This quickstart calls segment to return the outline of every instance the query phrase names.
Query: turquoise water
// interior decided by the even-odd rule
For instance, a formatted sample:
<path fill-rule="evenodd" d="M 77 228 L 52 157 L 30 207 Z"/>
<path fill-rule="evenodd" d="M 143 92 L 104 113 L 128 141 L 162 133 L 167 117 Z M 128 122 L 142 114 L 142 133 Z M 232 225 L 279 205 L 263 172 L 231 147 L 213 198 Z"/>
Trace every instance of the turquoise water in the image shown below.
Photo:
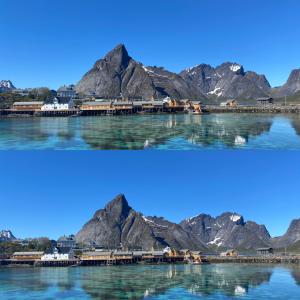
<path fill-rule="evenodd" d="M 118 299 L 207 299 L 237 299 L 261 300 L 265 299 L 300 300 L 300 267 L 228 264 L 217 264 L 215 265 L 171 265 L 149 266 L 134 266 L 78 268 L 42 268 L 10 269 L 4 268 L 0 269 L 0 299 L 105 299 L 113 300 Z"/>
<path fill-rule="evenodd" d="M 255 114 L 212 114 L 208 115 L 144 115 L 101 117 L 55 118 L 37 118 L 15 119 L 0 118 L 0 150 L 25 150 L 37 149 L 50 150 L 54 149 L 61 150 L 81 150 L 90 149 L 99 150 L 104 149 L 108 150 L 155 149 L 193 150 L 204 149 L 291 149 L 300 149 L 300 115 L 295 114 L 287 115 Z"/>

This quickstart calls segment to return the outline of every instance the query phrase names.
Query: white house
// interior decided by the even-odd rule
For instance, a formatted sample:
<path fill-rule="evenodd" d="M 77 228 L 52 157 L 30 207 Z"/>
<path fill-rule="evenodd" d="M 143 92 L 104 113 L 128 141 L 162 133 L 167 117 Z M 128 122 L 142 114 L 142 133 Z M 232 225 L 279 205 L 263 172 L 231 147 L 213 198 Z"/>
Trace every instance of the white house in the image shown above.
<path fill-rule="evenodd" d="M 52 101 L 47 102 L 42 106 L 41 110 L 43 111 L 62 110 L 69 110 L 74 108 L 74 103 L 72 98 L 70 97 L 54 97 Z"/>
<path fill-rule="evenodd" d="M 72 249 L 73 248 L 69 248 L 65 247 L 66 248 L 60 247 L 62 248 L 54 248 L 50 251 L 49 252 L 44 254 L 41 258 L 42 261 L 63 260 L 69 260 L 74 258 L 74 253 Z"/>

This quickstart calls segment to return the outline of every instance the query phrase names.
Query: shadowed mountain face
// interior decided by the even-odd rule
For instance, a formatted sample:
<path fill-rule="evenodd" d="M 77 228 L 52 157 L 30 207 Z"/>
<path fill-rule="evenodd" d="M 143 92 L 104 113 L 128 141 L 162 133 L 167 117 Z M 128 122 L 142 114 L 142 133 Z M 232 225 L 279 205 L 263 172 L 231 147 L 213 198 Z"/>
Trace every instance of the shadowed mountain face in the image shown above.
<path fill-rule="evenodd" d="M 230 98 L 253 99 L 262 97 L 266 97 L 270 94 L 271 86 L 264 75 L 259 75 L 254 72 L 245 72 L 243 66 L 239 65 L 239 64 L 227 62 L 215 68 L 209 65 L 203 64 L 184 70 L 180 74 L 186 81 L 198 87 L 206 95 L 213 98 Z"/>
<path fill-rule="evenodd" d="M 126 97 L 133 98 L 155 99 L 169 96 L 176 99 L 181 99 L 185 98 L 194 99 L 205 98 L 197 88 L 187 82 L 177 74 L 169 72 L 161 68 L 153 67 L 147 67 L 137 62 L 129 56 L 127 51 L 124 45 L 120 44 L 110 52 L 102 59 L 98 60 L 90 71 L 84 75 L 82 79 L 78 84 L 76 88 L 77 92 L 89 95 L 94 94 L 106 98 Z"/>
<path fill-rule="evenodd" d="M 287 231 L 283 236 L 274 238 L 272 240 L 272 245 L 276 248 L 288 247 L 293 245 L 300 241 L 300 219 L 296 219 L 292 221 Z"/>
<path fill-rule="evenodd" d="M 257 247 L 269 246 L 271 236 L 264 225 L 259 225 L 251 221 L 245 222 L 243 217 L 235 213 L 226 212 L 215 218 L 205 214 L 201 214 L 195 217 L 184 220 L 180 224 L 185 230 L 191 232 L 196 235 L 209 246 L 218 248 L 221 247 L 232 248 L 253 249 Z"/>
<path fill-rule="evenodd" d="M 88 222 L 76 236 L 77 241 L 89 245 L 96 245 L 108 248 L 116 248 L 122 245 L 131 249 L 141 248 L 145 250 L 151 250 L 152 248 L 159 249 L 169 246 L 177 248 L 186 248 L 203 250 L 205 247 L 199 239 L 192 234 L 185 231 L 178 225 L 167 221 L 161 218 L 146 217 L 132 209 L 129 205 L 124 195 L 119 195 L 104 208 L 96 212 L 92 219 Z"/>
<path fill-rule="evenodd" d="M 288 80 L 283 86 L 276 89 L 275 88 L 274 95 L 276 97 L 281 97 L 290 96 L 300 91 L 300 69 L 296 69 L 292 71 L 288 79 Z"/>

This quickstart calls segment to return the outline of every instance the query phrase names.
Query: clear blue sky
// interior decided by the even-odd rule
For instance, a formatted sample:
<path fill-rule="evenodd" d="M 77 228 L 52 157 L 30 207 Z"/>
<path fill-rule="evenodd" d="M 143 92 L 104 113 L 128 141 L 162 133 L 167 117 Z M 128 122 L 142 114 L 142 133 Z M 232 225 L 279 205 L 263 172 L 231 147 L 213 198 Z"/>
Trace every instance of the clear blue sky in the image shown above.
<path fill-rule="evenodd" d="M 132 207 L 146 215 L 163 216 L 172 221 L 178 222 L 185 218 L 202 213 L 217 215 L 225 211 L 233 211 L 244 215 L 245 219 L 264 223 L 273 235 L 279 235 L 285 232 L 291 220 L 300 217 L 299 189 L 300 163 L 298 152 L 209 151 L 205 152 L 175 152 L 171 151 L 161 152 L 112 152 L 27 152 L 2 152 L 0 158 L 1 171 L 0 176 L 1 187 L 0 192 L 0 228 L 10 228 L 18 237 L 39 236 L 47 236 L 55 238 L 63 234 L 76 233 L 91 217 L 97 209 L 101 208 L 117 194 L 124 193 Z"/>
<path fill-rule="evenodd" d="M 132 56 L 147 65 L 158 65 L 177 72 L 187 67 L 202 63 L 217 65 L 225 61 L 235 61 L 244 65 L 246 69 L 266 74 L 273 86 L 281 85 L 287 78 L 291 70 L 300 67 L 299 56 L 300 51 L 299 0 L 154 0 L 101 0 L 11 0 L 1 1 L 0 22 L 1 33 L 0 62 L 0 79 L 11 79 L 17 87 L 25 87 L 48 86 L 56 89 L 62 84 L 77 83 L 85 72 L 92 66 L 97 59 L 102 57 L 119 42 L 125 43 Z"/>

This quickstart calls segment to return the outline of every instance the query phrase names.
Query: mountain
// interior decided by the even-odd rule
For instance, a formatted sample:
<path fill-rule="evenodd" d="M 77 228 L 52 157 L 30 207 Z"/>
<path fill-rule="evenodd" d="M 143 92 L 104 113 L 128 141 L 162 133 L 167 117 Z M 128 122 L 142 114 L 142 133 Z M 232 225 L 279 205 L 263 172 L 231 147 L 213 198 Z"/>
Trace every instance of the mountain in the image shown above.
<path fill-rule="evenodd" d="M 0 92 L 9 92 L 16 89 L 15 87 L 10 80 L 1 80 L 0 83 Z"/>
<path fill-rule="evenodd" d="M 274 238 L 272 240 L 272 244 L 274 248 L 279 248 L 292 246 L 292 245 L 300 242 L 300 219 L 296 219 L 292 221 L 287 231 L 283 236 Z"/>
<path fill-rule="evenodd" d="M 185 230 L 196 235 L 209 246 L 215 248 L 231 248 L 254 249 L 258 247 L 269 246 L 271 236 L 264 225 L 259 225 L 251 221 L 245 222 L 243 217 L 241 215 L 234 213 L 227 212 L 215 218 L 207 214 L 203 214 L 184 220 L 180 224 Z"/>
<path fill-rule="evenodd" d="M 88 95 L 96 94 L 98 96 L 106 98 L 116 98 L 121 96 L 131 98 L 155 99 L 169 97 L 180 99 L 186 98 L 193 99 L 206 98 L 199 90 L 199 89 L 183 79 L 181 76 L 158 67 L 147 67 L 130 57 L 124 45 L 121 44 L 117 46 L 102 59 L 98 60 L 90 71 L 86 73 L 76 87 L 76 92 Z"/>
<path fill-rule="evenodd" d="M 292 71 L 286 83 L 281 87 L 275 89 L 274 92 L 274 97 L 278 97 L 276 98 L 294 95 L 296 93 L 300 91 L 300 69 L 296 69 Z"/>
<path fill-rule="evenodd" d="M 188 82 L 199 88 L 201 92 L 213 98 L 229 98 L 252 99 L 268 96 L 271 90 L 271 86 L 264 75 L 259 75 L 254 72 L 245 72 L 243 66 L 236 63 L 227 62 L 215 68 L 207 64 L 203 64 L 181 71 L 180 76 L 182 77 Z"/>
<path fill-rule="evenodd" d="M 97 211 L 94 215 L 91 220 L 86 223 L 76 236 L 76 240 L 81 243 L 89 245 L 96 245 L 108 248 L 116 248 L 121 245 L 130 249 L 136 249 L 140 248 L 146 250 L 157 249 L 161 249 L 167 246 L 178 248 L 186 248 L 198 250 L 202 250 L 206 248 L 199 238 L 191 233 L 185 231 L 181 226 L 163 219 L 155 217 L 146 217 L 132 209 L 129 205 L 124 195 L 119 195 L 113 200 L 107 204 L 105 208 Z"/>
<path fill-rule="evenodd" d="M 0 242 L 5 241 L 11 241 L 16 239 L 16 238 L 12 233 L 10 230 L 1 230 L 0 233 Z"/>

